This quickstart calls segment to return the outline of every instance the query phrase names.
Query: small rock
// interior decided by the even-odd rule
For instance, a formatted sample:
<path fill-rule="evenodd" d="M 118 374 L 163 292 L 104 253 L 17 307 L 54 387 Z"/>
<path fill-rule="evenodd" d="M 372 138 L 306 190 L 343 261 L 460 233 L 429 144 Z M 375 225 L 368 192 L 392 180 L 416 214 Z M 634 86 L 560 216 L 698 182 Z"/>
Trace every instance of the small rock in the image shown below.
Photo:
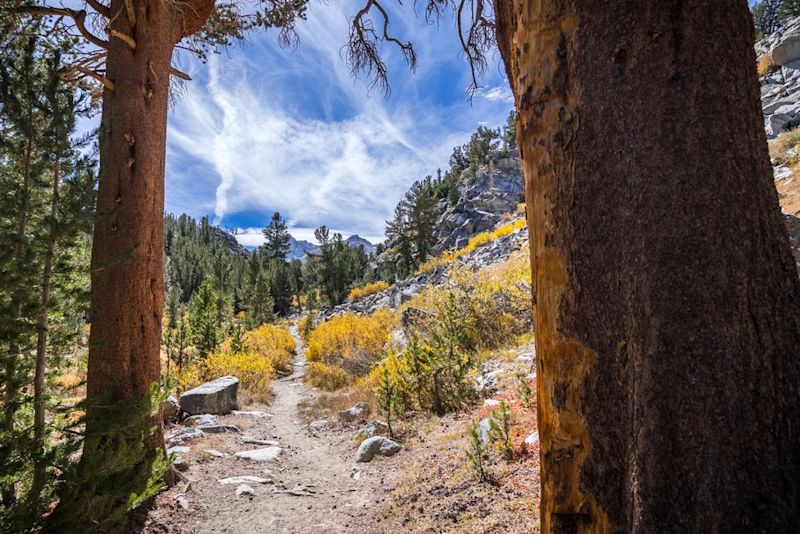
<path fill-rule="evenodd" d="M 221 458 L 227 456 L 223 453 L 215 449 L 206 449 L 204 452 L 209 455 L 214 457 Z"/>
<path fill-rule="evenodd" d="M 517 359 L 518 361 L 529 362 L 533 361 L 533 356 L 529 355 L 519 355 Z"/>
<path fill-rule="evenodd" d="M 178 470 L 183 472 L 184 471 L 188 470 L 189 466 L 188 462 L 182 457 L 177 455 L 174 459 L 174 460 L 172 465 Z"/>
<path fill-rule="evenodd" d="M 331 421 L 327 419 L 322 419 L 313 422 L 309 424 L 309 429 L 314 431 L 318 431 L 328 427 L 331 423 Z"/>
<path fill-rule="evenodd" d="M 183 420 L 183 424 L 190 427 L 195 427 L 203 425 L 208 425 L 217 424 L 217 420 L 213 415 L 209 414 L 192 415 Z"/>
<path fill-rule="evenodd" d="M 248 496 L 255 496 L 255 490 L 250 486 L 246 484 L 242 484 L 237 487 L 236 491 L 236 495 L 239 496 L 245 495 Z"/>
<path fill-rule="evenodd" d="M 397 443 L 385 437 L 380 436 L 376 436 L 367 439 L 361 444 L 356 454 L 356 462 L 368 462 L 372 460 L 375 455 L 387 456 L 391 456 L 400 451 L 402 447 Z"/>
<path fill-rule="evenodd" d="M 265 440 L 249 438 L 243 438 L 241 443 L 248 444 L 262 445 L 273 446 L 278 446 L 279 442 L 272 440 Z"/>
<path fill-rule="evenodd" d="M 221 433 L 234 432 L 239 433 L 240 429 L 234 425 L 216 424 L 211 424 L 207 425 L 202 425 L 197 427 L 204 432 L 214 434 Z"/>
<path fill-rule="evenodd" d="M 201 414 L 228 414 L 237 406 L 237 396 L 239 380 L 232 376 L 225 376 L 192 389 L 184 393 L 180 397 L 179 404 L 182 410 L 192 415 Z"/>
<path fill-rule="evenodd" d="M 232 413 L 234 416 L 253 417 L 262 418 L 269 417 L 273 417 L 273 415 L 262 411 L 245 411 L 233 410 Z"/>
<path fill-rule="evenodd" d="M 490 434 L 491 426 L 490 428 L 489 418 L 483 418 L 478 424 L 479 437 L 482 444 L 487 444 L 490 440 Z"/>
<path fill-rule="evenodd" d="M 237 457 L 259 462 L 268 461 L 273 461 L 278 458 L 282 450 L 279 446 L 272 446 L 264 448 L 247 451 L 243 451 L 235 453 L 236 458 Z"/>
<path fill-rule="evenodd" d="M 202 430 L 195 428 L 185 428 L 179 432 L 170 436 L 166 440 L 168 446 L 182 445 L 186 441 L 200 438 L 206 435 Z"/>
<path fill-rule="evenodd" d="M 176 447 L 171 447 L 167 449 L 167 454 L 180 454 L 187 453 L 191 451 L 191 448 L 187 446 L 174 446 Z"/>
<path fill-rule="evenodd" d="M 250 483 L 265 484 L 270 482 L 272 480 L 252 475 L 244 475 L 242 476 L 238 476 L 226 478 L 218 480 L 219 483 L 223 485 L 241 484 Z"/>
<path fill-rule="evenodd" d="M 188 510 L 189 506 L 188 500 L 182 495 L 177 495 L 174 499 L 178 507 L 185 510 Z"/>
<path fill-rule="evenodd" d="M 536 431 L 525 438 L 524 442 L 526 446 L 531 446 L 539 443 L 539 436 L 538 431 Z"/>
<path fill-rule="evenodd" d="M 363 425 L 356 436 L 356 439 L 360 439 L 362 440 L 376 436 L 386 434 L 388 431 L 388 427 L 385 423 L 378 421 L 373 421 Z"/>
<path fill-rule="evenodd" d="M 345 422 L 353 422 L 365 420 L 369 414 L 369 408 L 367 404 L 363 402 L 359 402 L 350 409 L 339 411 L 338 416 Z"/>
<path fill-rule="evenodd" d="M 483 405 L 485 407 L 496 407 L 500 405 L 501 401 L 494 399 L 485 399 Z"/>

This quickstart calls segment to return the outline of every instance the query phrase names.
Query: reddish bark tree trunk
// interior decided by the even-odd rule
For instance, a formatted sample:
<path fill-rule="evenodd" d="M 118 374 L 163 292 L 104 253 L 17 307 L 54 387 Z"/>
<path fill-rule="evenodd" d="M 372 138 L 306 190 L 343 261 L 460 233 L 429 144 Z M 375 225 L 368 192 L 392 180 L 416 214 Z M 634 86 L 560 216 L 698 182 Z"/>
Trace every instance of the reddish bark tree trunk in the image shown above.
<path fill-rule="evenodd" d="M 754 58 L 752 21 L 745 1 L 496 0 L 498 40 L 516 99 L 519 143 L 525 179 L 535 296 L 542 475 L 542 532 L 796 532 L 800 516 L 800 286 L 778 205 L 763 128 Z"/>

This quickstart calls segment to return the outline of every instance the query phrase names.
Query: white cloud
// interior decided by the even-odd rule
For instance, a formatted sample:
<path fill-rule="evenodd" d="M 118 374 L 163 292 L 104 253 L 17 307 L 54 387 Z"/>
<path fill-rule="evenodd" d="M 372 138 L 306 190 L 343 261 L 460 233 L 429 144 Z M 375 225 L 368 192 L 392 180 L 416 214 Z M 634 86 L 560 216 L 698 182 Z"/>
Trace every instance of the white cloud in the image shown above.
<path fill-rule="evenodd" d="M 483 89 L 478 92 L 478 95 L 483 99 L 494 102 L 504 102 L 513 105 L 514 102 L 513 95 L 507 84 L 497 86 L 487 89 Z"/>
<path fill-rule="evenodd" d="M 500 125 L 508 109 L 500 85 L 480 95 L 488 102 L 470 107 L 466 96 L 454 103 L 440 103 L 430 93 L 440 89 L 435 83 L 467 83 L 465 65 L 462 78 L 433 79 L 443 69 L 458 61 L 451 29 L 415 24 L 407 9 L 395 20 L 397 32 L 411 37 L 419 45 L 420 63 L 416 78 L 407 74 L 407 68 L 388 50 L 393 92 L 390 101 L 367 92 L 365 80 L 352 80 L 339 53 L 347 35 L 347 17 L 355 11 L 350 0 L 343 5 L 315 4 L 309 9 L 309 19 L 298 28 L 301 45 L 295 53 L 278 50 L 271 36 L 255 36 L 251 45 L 235 48 L 225 55 L 211 57 L 208 65 L 190 64 L 195 77 L 177 103 L 170 122 L 167 194 L 169 210 L 186 211 L 196 216 L 213 212 L 216 224 L 234 224 L 240 214 L 263 214 L 264 224 L 272 211 L 281 211 L 297 239 L 313 240 L 313 228 L 322 224 L 377 241 L 397 201 L 413 181 L 446 165 L 452 146 L 463 143 L 480 121 Z M 259 244 L 260 230 L 243 229 L 237 238 L 249 247 Z"/>

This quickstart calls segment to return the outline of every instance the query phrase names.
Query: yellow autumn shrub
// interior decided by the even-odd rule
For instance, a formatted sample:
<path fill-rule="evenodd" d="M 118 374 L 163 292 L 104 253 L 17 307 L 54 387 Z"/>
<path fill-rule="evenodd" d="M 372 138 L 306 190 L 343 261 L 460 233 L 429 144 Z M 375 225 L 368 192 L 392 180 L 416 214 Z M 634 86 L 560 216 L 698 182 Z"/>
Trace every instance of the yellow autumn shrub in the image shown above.
<path fill-rule="evenodd" d="M 357 287 L 350 291 L 347 299 L 351 302 L 360 299 L 388 288 L 389 284 L 383 281 L 379 281 L 373 283 L 367 284 L 361 287 Z"/>
<path fill-rule="evenodd" d="M 361 316 L 354 314 L 346 314 L 332 318 L 328 321 L 321 324 L 311 332 L 308 342 L 307 358 L 311 362 L 319 362 L 339 367 L 354 377 L 366 374 L 370 369 L 373 363 L 381 358 L 390 338 L 395 319 L 391 311 L 382 309 L 369 316 Z"/>
<path fill-rule="evenodd" d="M 259 356 L 267 359 L 278 374 L 291 374 L 293 367 L 293 357 L 296 347 L 296 343 L 290 332 L 285 328 L 268 324 L 265 324 L 247 333 L 247 340 L 248 352 L 255 356 Z"/>
<path fill-rule="evenodd" d="M 313 386 L 328 391 L 333 391 L 342 388 L 350 383 L 351 378 L 343 368 L 337 365 L 332 365 L 317 361 L 313 361 L 308 364 L 305 380 Z"/>
<path fill-rule="evenodd" d="M 771 53 L 767 52 L 762 55 L 759 59 L 757 66 L 757 71 L 760 76 L 764 76 L 769 73 L 772 69 L 774 65 L 774 61 Z"/>

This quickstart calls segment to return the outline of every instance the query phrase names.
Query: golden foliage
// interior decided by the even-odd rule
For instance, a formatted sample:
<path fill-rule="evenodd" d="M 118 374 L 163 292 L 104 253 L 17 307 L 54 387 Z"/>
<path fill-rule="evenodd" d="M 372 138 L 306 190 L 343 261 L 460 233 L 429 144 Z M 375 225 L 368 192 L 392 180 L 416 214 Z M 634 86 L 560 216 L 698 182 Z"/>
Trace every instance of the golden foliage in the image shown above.
<path fill-rule="evenodd" d="M 293 363 L 293 357 L 296 347 L 295 340 L 287 329 L 269 324 L 265 324 L 247 333 L 247 343 L 249 352 L 256 356 L 266 358 L 271 364 L 277 373 L 285 375 L 292 373 Z"/>
<path fill-rule="evenodd" d="M 381 291 L 388 288 L 389 284 L 383 281 L 380 281 L 372 283 L 351 290 L 348 296 L 348 300 L 351 302 Z"/>
<path fill-rule="evenodd" d="M 332 365 L 317 361 L 313 361 L 308 364 L 305 380 L 315 387 L 318 387 L 326 391 L 334 391 L 347 385 L 350 381 L 350 377 L 345 370 L 337 365 Z"/>
<path fill-rule="evenodd" d="M 771 71 L 774 66 L 774 61 L 771 53 L 767 52 L 762 55 L 757 64 L 757 71 L 760 76 L 765 76 Z"/>
<path fill-rule="evenodd" d="M 352 376 L 361 376 L 369 371 L 373 363 L 381 358 L 389 341 L 395 319 L 390 310 L 379 310 L 369 316 L 361 316 L 353 314 L 347 314 L 333 318 L 314 329 L 309 335 L 307 357 L 310 362 L 318 362 L 339 367 Z"/>

